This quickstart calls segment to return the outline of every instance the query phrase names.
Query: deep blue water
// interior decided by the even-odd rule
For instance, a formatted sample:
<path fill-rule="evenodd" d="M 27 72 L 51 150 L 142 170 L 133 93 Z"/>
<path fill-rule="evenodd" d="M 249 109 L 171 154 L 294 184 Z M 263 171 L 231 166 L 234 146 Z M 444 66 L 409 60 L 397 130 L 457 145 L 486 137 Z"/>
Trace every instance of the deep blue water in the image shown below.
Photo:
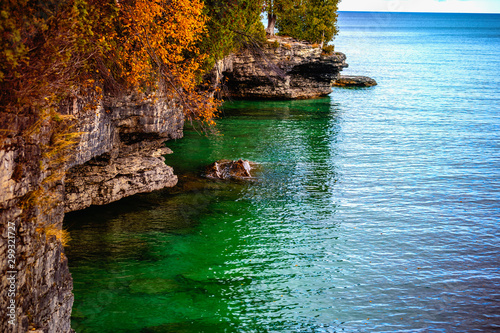
<path fill-rule="evenodd" d="M 310 101 L 226 103 L 219 128 L 223 136 L 207 138 L 187 129 L 185 139 L 166 144 L 176 152 L 166 158 L 180 176 L 179 188 L 126 199 L 114 204 L 69 215 L 65 221 L 74 239 L 67 250 L 75 286 L 74 328 L 81 332 L 490 332 L 500 330 L 500 15 L 350 13 L 344 12 L 339 15 L 339 35 L 334 42 L 336 50 L 346 53 L 350 67 L 344 73 L 370 76 L 377 80 L 379 86 L 360 89 L 336 89 L 329 97 Z M 248 184 L 207 181 L 197 177 L 204 165 L 221 158 L 247 158 L 263 164 L 257 181 Z"/>
<path fill-rule="evenodd" d="M 370 259 L 379 263 L 378 267 L 368 265 L 362 269 L 366 285 L 374 287 L 373 281 L 383 281 L 384 287 L 376 292 L 383 298 L 393 294 L 393 300 L 383 305 L 404 313 L 413 312 L 412 319 L 399 328 L 393 324 L 381 323 L 368 329 L 384 331 L 410 330 L 459 332 L 500 330 L 500 257 L 499 253 L 500 191 L 500 25 L 500 15 L 450 14 L 419 14 L 345 13 L 339 17 L 340 34 L 335 42 L 336 49 L 347 53 L 350 66 L 344 73 L 367 75 L 377 79 L 379 87 L 363 90 L 337 90 L 331 96 L 333 102 L 343 108 L 339 161 L 343 174 L 338 200 L 345 211 L 341 216 L 343 222 L 358 225 L 369 235 L 383 234 L 383 238 L 364 236 L 358 237 L 352 256 L 370 253 Z M 418 274 L 406 273 L 417 266 Z"/>

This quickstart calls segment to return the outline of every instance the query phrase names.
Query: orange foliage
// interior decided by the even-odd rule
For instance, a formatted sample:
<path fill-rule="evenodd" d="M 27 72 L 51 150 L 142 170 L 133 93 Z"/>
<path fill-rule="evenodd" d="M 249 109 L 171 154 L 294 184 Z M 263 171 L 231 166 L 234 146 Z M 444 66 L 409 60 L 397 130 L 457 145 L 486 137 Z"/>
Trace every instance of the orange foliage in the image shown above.
<path fill-rule="evenodd" d="M 188 119 L 200 121 L 203 125 L 212 125 L 219 102 L 195 89 L 200 74 L 200 66 L 206 58 L 194 47 L 205 30 L 206 18 L 203 13 L 203 0 L 107 0 L 48 0 L 41 2 L 5 0 L 0 11 L 0 33 L 2 49 L 0 53 L 0 106 L 8 113 L 30 112 L 36 117 L 48 109 L 54 110 L 62 99 L 72 94 L 90 94 L 99 97 L 103 91 L 108 94 L 120 91 L 137 90 L 146 94 L 176 99 L 184 108 Z"/>
<path fill-rule="evenodd" d="M 192 78 L 197 69 L 197 63 L 183 64 L 185 51 L 193 51 L 194 43 L 204 28 L 204 18 L 201 13 L 202 3 L 195 1 L 191 3 L 181 0 L 173 0 L 168 7 L 166 1 L 152 2 L 148 0 L 137 0 L 133 4 L 121 3 L 119 6 L 121 10 L 122 35 L 119 39 L 122 48 L 118 50 L 117 55 L 123 64 L 131 65 L 125 73 L 129 83 L 135 85 L 146 81 L 155 74 L 150 72 L 157 66 L 166 66 L 172 71 L 187 75 Z"/>
<path fill-rule="evenodd" d="M 205 30 L 206 17 L 203 13 L 203 2 L 199 0 L 190 1 L 184 0 L 158 0 L 154 2 L 147 0 L 137 0 L 119 2 L 121 35 L 115 37 L 121 47 L 116 50 L 116 58 L 120 60 L 118 68 L 129 86 L 144 92 L 158 91 L 168 98 L 176 98 L 180 100 L 188 119 L 200 121 L 204 125 L 214 125 L 213 119 L 217 111 L 218 101 L 196 90 L 197 77 L 200 73 L 200 67 L 206 56 L 199 54 L 196 44 Z"/>

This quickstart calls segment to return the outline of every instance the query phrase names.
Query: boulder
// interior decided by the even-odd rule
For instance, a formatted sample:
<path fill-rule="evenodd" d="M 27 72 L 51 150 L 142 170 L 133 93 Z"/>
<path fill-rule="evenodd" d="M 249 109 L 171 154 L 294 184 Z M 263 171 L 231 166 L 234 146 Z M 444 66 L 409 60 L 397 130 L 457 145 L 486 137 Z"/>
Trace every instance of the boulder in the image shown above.
<path fill-rule="evenodd" d="M 332 86 L 341 87 L 369 87 L 377 85 L 377 83 L 374 79 L 364 76 L 346 76 L 342 75 L 337 79 L 333 81 L 332 82 Z"/>
<path fill-rule="evenodd" d="M 255 163 L 245 160 L 240 159 L 236 161 L 232 160 L 223 159 L 215 162 L 206 167 L 205 173 L 205 177 L 213 179 L 218 179 L 225 180 L 236 179 L 240 180 L 252 178 L 251 171 L 255 165 Z"/>

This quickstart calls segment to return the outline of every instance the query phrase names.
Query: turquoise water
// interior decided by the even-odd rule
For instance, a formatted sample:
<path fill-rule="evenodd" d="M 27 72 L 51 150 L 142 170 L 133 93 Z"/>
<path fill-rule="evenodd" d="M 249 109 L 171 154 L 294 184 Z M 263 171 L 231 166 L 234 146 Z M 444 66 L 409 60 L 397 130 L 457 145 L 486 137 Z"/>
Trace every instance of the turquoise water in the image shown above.
<path fill-rule="evenodd" d="M 166 162 L 174 167 L 181 180 L 176 188 L 128 198 L 113 204 L 67 215 L 65 223 L 73 238 L 67 251 L 74 280 L 73 328 L 80 332 L 490 332 L 500 329 L 500 267 L 499 263 L 500 177 L 500 15 L 341 13 L 336 49 L 347 54 L 350 67 L 344 72 L 374 77 L 380 85 L 364 89 L 337 89 L 327 98 L 305 101 L 262 102 L 244 101 L 226 103 L 218 127 L 223 136 L 203 137 L 187 129 L 185 139 L 167 143 L 175 152 Z M 203 166 L 221 158 L 244 158 L 261 163 L 254 182 L 214 182 L 199 177 Z"/>

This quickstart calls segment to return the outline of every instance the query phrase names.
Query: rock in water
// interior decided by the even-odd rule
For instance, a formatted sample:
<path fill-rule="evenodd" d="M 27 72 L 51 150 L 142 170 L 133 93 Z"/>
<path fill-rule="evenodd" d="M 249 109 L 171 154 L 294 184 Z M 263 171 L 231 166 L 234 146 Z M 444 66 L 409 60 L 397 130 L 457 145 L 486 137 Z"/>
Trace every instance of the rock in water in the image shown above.
<path fill-rule="evenodd" d="M 364 76 L 345 76 L 341 75 L 337 80 L 332 81 L 332 86 L 343 87 L 368 87 L 377 85 L 377 83 L 374 79 Z"/>
<path fill-rule="evenodd" d="M 207 165 L 205 175 L 207 178 L 227 180 L 234 179 L 245 179 L 252 178 L 251 172 L 252 167 L 255 163 L 245 160 L 240 159 L 236 161 L 224 159 L 215 162 L 208 166 Z"/>

